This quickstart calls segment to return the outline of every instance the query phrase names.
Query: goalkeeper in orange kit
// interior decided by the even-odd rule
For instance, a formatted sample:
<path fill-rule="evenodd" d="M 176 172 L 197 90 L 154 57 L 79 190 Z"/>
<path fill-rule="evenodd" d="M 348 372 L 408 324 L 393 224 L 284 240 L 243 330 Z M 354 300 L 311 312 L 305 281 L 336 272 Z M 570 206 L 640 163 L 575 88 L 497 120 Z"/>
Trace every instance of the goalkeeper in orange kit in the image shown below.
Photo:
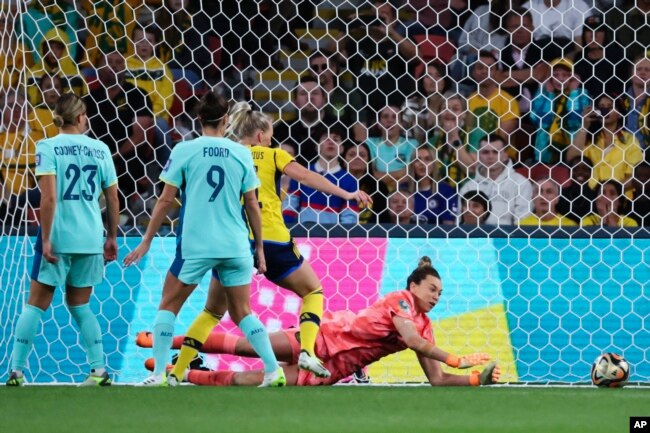
<path fill-rule="evenodd" d="M 327 378 L 320 378 L 307 371 L 297 368 L 297 361 L 300 351 L 300 335 L 297 329 L 282 331 L 269 334 L 272 346 L 278 360 L 285 363 L 284 368 L 288 385 L 306 386 L 334 384 L 387 355 L 410 348 L 416 352 L 419 362 L 430 384 L 436 386 L 476 386 L 496 383 L 500 377 L 500 367 L 492 361 L 480 372 L 474 372 L 469 375 L 458 375 L 443 372 L 440 363 L 456 368 L 464 369 L 489 362 L 489 354 L 477 353 L 460 357 L 448 353 L 436 346 L 430 320 L 427 314 L 438 302 L 443 290 L 439 273 L 432 267 L 429 259 L 424 257 L 415 271 L 408 277 L 406 290 L 393 292 L 356 314 L 345 311 L 324 314 L 315 348 L 317 355 L 332 374 Z M 263 378 L 263 371 L 248 371 L 244 372 L 187 370 L 184 380 L 199 385 L 259 385 Z M 212 333 L 202 347 L 202 352 L 258 357 L 245 338 L 223 333 Z M 151 338 L 149 333 L 143 332 L 138 335 L 138 345 L 150 348 Z M 181 348 L 183 336 L 174 338 L 173 348 Z"/>

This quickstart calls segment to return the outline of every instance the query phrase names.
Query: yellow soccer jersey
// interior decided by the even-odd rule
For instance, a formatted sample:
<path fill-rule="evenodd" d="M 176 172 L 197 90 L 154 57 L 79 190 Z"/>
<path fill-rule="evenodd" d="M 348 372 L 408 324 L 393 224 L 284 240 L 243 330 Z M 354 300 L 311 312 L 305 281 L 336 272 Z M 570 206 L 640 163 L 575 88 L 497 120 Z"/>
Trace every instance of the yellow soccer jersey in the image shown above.
<path fill-rule="evenodd" d="M 290 241 L 290 234 L 284 223 L 281 207 L 281 203 L 279 187 L 279 181 L 284 169 L 294 158 L 288 153 L 282 149 L 278 148 L 272 148 L 261 146 L 250 147 L 256 172 L 261 184 L 258 190 L 258 198 L 261 211 L 262 222 L 263 238 L 266 241 L 286 243 Z"/>

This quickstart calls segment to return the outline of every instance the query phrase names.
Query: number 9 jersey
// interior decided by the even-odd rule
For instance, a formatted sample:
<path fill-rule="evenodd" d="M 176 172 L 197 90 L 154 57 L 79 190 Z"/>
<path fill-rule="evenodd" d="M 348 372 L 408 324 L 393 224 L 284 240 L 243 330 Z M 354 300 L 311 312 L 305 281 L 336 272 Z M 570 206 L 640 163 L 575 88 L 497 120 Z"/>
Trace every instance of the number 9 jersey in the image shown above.
<path fill-rule="evenodd" d="M 248 238 L 248 227 L 243 215 L 241 201 L 242 194 L 259 188 L 259 181 L 256 175 L 251 154 L 247 147 L 226 138 L 204 136 L 192 140 L 179 143 L 173 149 L 160 177 L 162 181 L 181 190 L 181 210 L 179 227 L 177 233 L 177 258 L 185 259 L 216 258 L 235 258 L 248 257 L 252 255 Z"/>
<path fill-rule="evenodd" d="M 54 137 L 39 141 L 36 148 L 36 177 L 51 175 L 56 176 L 56 206 L 51 236 L 54 253 L 75 254 L 103 254 L 103 237 L 104 231 L 98 199 L 103 190 L 117 183 L 117 178 L 110 150 L 104 143 L 81 134 L 60 134 Z M 39 243 L 37 242 L 36 248 L 38 252 Z"/>

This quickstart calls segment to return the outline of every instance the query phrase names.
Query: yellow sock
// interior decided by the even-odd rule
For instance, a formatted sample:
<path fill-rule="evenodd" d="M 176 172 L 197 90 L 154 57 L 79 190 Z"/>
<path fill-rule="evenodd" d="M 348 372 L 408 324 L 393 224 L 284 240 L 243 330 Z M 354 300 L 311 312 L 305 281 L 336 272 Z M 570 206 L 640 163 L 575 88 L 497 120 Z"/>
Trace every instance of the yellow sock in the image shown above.
<path fill-rule="evenodd" d="M 197 354 L 203 344 L 207 339 L 213 329 L 218 323 L 221 318 L 214 315 L 206 310 L 203 310 L 195 319 L 189 328 L 184 338 L 182 347 L 175 365 L 171 373 L 181 380 L 190 363 Z"/>
<path fill-rule="evenodd" d="M 303 298 L 300 319 L 300 331 L 301 349 L 306 351 L 311 355 L 315 355 L 314 347 L 320 327 L 320 323 L 323 312 L 324 295 L 320 286 L 318 289 L 310 293 Z"/>

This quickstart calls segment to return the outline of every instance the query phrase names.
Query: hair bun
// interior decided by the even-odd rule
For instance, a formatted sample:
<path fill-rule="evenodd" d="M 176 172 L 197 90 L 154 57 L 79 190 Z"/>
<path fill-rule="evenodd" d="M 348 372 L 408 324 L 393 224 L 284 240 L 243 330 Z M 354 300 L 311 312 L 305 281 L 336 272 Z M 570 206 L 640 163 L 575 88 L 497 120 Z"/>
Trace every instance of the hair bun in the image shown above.
<path fill-rule="evenodd" d="M 419 268 L 426 267 L 432 267 L 432 263 L 430 258 L 428 256 L 424 256 L 419 259 L 418 266 Z"/>

